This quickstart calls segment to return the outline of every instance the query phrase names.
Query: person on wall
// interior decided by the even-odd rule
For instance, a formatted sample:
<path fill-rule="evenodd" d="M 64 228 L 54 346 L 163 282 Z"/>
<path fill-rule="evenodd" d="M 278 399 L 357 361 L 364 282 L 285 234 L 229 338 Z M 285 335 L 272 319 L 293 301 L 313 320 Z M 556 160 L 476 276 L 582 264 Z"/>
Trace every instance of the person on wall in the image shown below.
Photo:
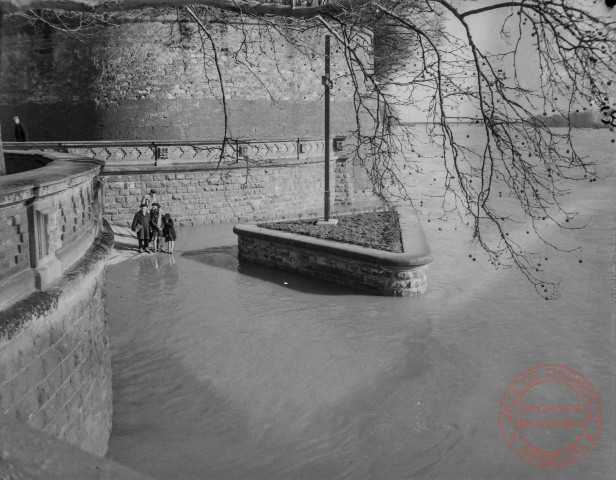
<path fill-rule="evenodd" d="M 13 119 L 15 124 L 14 129 L 15 140 L 18 142 L 26 142 L 30 139 L 26 128 L 24 124 L 20 122 L 19 116 L 14 116 Z"/>
<path fill-rule="evenodd" d="M 139 253 L 148 252 L 149 254 L 148 244 L 150 237 L 150 217 L 147 213 L 147 204 L 141 204 L 140 209 L 135 215 L 130 229 L 135 233 L 138 240 L 138 249 Z"/>

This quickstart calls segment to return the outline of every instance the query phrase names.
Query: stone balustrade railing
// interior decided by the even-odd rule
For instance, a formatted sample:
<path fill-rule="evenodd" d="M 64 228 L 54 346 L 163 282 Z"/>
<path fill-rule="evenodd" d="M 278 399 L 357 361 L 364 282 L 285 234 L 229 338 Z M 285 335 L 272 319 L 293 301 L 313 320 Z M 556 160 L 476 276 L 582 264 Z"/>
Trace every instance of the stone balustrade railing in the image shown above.
<path fill-rule="evenodd" d="M 102 168 L 102 162 L 88 158 L 81 158 L 65 154 L 34 152 L 27 153 L 7 150 L 5 154 L 8 172 L 21 172 L 0 177 L 0 282 L 0 309 L 36 290 L 44 290 L 61 277 L 83 254 L 92 244 L 101 227 L 102 201 L 98 182 L 95 178 Z M 34 170 L 22 171 L 19 167 L 24 165 L 39 166 Z"/>
<path fill-rule="evenodd" d="M 187 165 L 218 166 L 222 158 L 227 166 L 235 162 L 259 164 L 272 162 L 278 159 L 293 159 L 300 160 L 315 157 L 324 157 L 325 143 L 323 138 L 285 138 L 287 139 L 243 140 L 230 139 L 224 143 L 200 140 L 190 141 L 186 140 L 172 141 L 100 141 L 78 142 L 4 142 L 4 148 L 9 149 L 52 151 L 68 153 L 103 160 L 108 171 L 126 171 L 147 166 L 160 168 Z M 335 137 L 332 142 L 333 158 L 342 150 L 343 137 Z"/>

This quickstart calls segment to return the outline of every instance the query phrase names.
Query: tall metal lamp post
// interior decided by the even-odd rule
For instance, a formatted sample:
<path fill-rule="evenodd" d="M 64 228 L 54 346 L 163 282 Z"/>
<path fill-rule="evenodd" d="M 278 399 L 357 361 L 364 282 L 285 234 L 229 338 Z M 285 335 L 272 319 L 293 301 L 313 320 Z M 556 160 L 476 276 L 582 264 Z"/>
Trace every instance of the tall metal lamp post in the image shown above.
<path fill-rule="evenodd" d="M 332 82 L 330 76 L 330 35 L 325 35 L 325 74 L 322 78 L 322 83 L 325 89 L 325 93 L 324 97 L 325 103 L 325 116 L 324 120 L 325 140 L 325 181 L 324 204 L 324 220 L 317 222 L 317 224 L 336 225 L 339 221 L 336 219 L 330 219 L 330 90 L 332 86 Z"/>

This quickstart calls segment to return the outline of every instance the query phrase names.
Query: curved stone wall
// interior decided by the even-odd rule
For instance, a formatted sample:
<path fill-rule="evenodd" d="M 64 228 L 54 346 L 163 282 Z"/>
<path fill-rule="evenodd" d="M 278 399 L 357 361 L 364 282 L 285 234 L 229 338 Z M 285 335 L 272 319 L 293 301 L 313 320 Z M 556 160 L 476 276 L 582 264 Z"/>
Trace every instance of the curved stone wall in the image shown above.
<path fill-rule="evenodd" d="M 122 17 L 108 20 L 119 24 L 87 30 L 83 43 L 68 35 L 40 25 L 28 25 L 18 17 L 8 16 L 0 22 L 0 116 L 4 141 L 13 140 L 12 116 L 17 114 L 28 128 L 31 140 L 113 140 L 132 139 L 181 140 L 218 140 L 222 138 L 224 122 L 218 74 L 211 57 L 213 50 L 208 41 L 202 47 L 196 23 L 183 19 L 180 23 L 174 15 L 127 19 Z M 323 31 L 316 29 L 303 33 L 277 32 L 261 24 L 245 25 L 243 31 L 231 22 L 226 24 L 208 24 L 219 58 L 227 102 L 230 135 L 234 138 L 272 138 L 323 135 L 323 57 Z M 341 134 L 353 127 L 355 118 L 351 84 L 344 59 L 334 40 L 332 51 L 332 133 Z"/>
<path fill-rule="evenodd" d="M 324 141 L 320 139 L 290 139 L 247 143 L 238 147 L 237 157 L 232 151 L 221 162 L 217 151 L 208 151 L 207 146 L 171 145 L 165 148 L 166 158 L 139 165 L 128 161 L 129 154 L 119 162 L 109 161 L 101 175 L 104 182 L 105 215 L 113 224 L 130 225 L 142 197 L 154 188 L 164 211 L 171 214 L 177 224 L 193 224 L 231 222 L 242 220 L 288 218 L 322 214 L 324 183 Z M 338 179 L 334 171 L 340 152 L 331 151 L 330 175 L 334 184 Z M 332 194 L 332 204 L 336 198 Z"/>
<path fill-rule="evenodd" d="M 84 254 L 100 231 L 101 225 L 102 204 L 100 184 L 96 177 L 104 163 L 94 159 L 64 154 L 36 152 L 24 153 L 6 151 L 7 171 L 19 170 L 14 164 L 34 164 L 33 159 L 43 156 L 52 161 L 44 167 L 12 175 L 0 177 L 0 237 L 3 247 L 0 251 L 0 309 L 37 289 L 42 291 L 59 279 Z"/>
<path fill-rule="evenodd" d="M 0 266 L 0 407 L 2 411 L 93 453 L 101 455 L 106 452 L 111 425 L 111 371 L 107 321 L 104 303 L 104 266 L 113 244 L 111 229 L 102 225 L 100 191 L 96 177 L 103 163 L 87 158 L 39 152 L 52 161 L 41 168 L 0 178 Z M 7 163 L 18 161 L 21 154 L 8 152 Z"/>

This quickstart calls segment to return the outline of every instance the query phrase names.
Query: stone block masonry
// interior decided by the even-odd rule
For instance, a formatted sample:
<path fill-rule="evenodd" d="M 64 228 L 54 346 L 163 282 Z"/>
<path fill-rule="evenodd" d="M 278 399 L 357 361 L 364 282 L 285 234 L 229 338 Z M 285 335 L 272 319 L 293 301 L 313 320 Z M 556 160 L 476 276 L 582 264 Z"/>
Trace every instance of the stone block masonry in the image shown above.
<path fill-rule="evenodd" d="M 88 30 L 85 42 L 53 29 L 36 29 L 18 16 L 8 16 L 0 20 L 0 119 L 4 141 L 12 140 L 12 116 L 17 114 L 27 127 L 32 141 L 145 140 L 220 140 L 223 135 L 224 116 L 221 104 L 220 82 L 209 42 L 202 45 L 196 23 L 188 19 L 179 22 L 175 10 L 168 10 L 166 15 L 136 18 L 129 13 L 107 18 L 108 24 Z M 241 23 L 239 17 L 236 23 L 210 24 L 210 32 L 217 47 L 227 104 L 228 136 L 235 138 L 254 138 L 323 135 L 323 87 L 320 80 L 323 70 L 322 50 L 324 30 L 315 28 L 303 33 L 293 33 L 290 38 L 265 24 Z M 334 42 L 331 59 L 333 80 L 331 125 L 334 132 L 341 133 L 354 129 L 353 87 L 341 48 Z"/>
<path fill-rule="evenodd" d="M 15 173 L 0 177 L 0 317 L 0 412 L 97 455 L 105 454 L 111 427 L 111 370 L 107 320 L 105 310 L 104 267 L 113 245 L 113 234 L 108 224 L 103 225 L 101 191 L 97 177 L 103 162 L 64 153 L 27 153 L 6 151 L 7 170 Z M 35 160 L 40 157 L 46 159 L 42 166 Z"/>
<path fill-rule="evenodd" d="M 394 253 L 279 231 L 265 229 L 252 225 L 237 224 L 233 230 L 238 236 L 238 256 L 241 261 L 259 264 L 300 274 L 382 295 L 407 297 L 425 293 L 427 289 L 427 265 L 432 259 L 429 249 L 418 221 L 409 209 L 401 209 L 401 230 L 404 253 Z"/>
<path fill-rule="evenodd" d="M 46 291 L 36 293 L 0 312 L 0 405 L 1 411 L 94 454 L 105 455 L 111 427 L 112 397 L 111 392 L 111 369 L 107 319 L 105 310 L 104 273 L 105 260 L 113 246 L 113 236 L 108 226 L 80 262 L 68 271 L 62 280 Z"/>
<path fill-rule="evenodd" d="M 165 212 L 170 214 L 178 224 L 216 223 L 258 219 L 289 218 L 300 216 L 317 216 L 322 209 L 324 183 L 322 162 L 312 162 L 299 165 L 290 164 L 255 168 L 248 172 L 244 169 L 220 170 L 194 170 L 145 172 L 119 175 L 103 175 L 104 182 L 105 216 L 114 224 L 127 225 L 131 222 L 143 195 L 153 188 L 160 192 L 158 198 Z"/>
<path fill-rule="evenodd" d="M 40 168 L 0 177 L 0 309 L 37 289 L 45 289 L 74 264 L 89 247 L 100 229 L 102 206 L 96 176 L 102 166 L 102 162 L 87 158 L 55 154 L 45 154 L 48 158 L 48 163 Z M 28 161 L 29 157 L 35 158 L 40 156 L 8 151 L 5 157 L 10 170 L 24 158 L 25 164 L 36 165 Z"/>
<path fill-rule="evenodd" d="M 155 188 L 164 211 L 171 214 L 177 224 L 215 223 L 318 216 L 323 214 L 324 186 L 323 140 L 296 139 L 247 143 L 232 148 L 238 151 L 232 151 L 221 163 L 212 150 L 200 150 L 198 146 L 173 144 L 165 148 L 165 158 L 155 162 L 145 154 L 135 152 L 127 147 L 121 147 L 126 153 L 120 161 L 115 161 L 116 155 L 108 149 L 109 161 L 100 177 L 104 182 L 105 217 L 115 224 L 129 226 L 144 194 Z M 348 177 L 333 174 L 338 156 L 333 152 L 329 176 L 336 181 L 351 181 Z M 87 148 L 100 157 L 100 149 Z M 135 156 L 141 164 L 130 161 Z"/>
<path fill-rule="evenodd" d="M 324 140 L 319 137 L 236 141 L 225 144 L 224 159 L 219 159 L 222 145 L 215 142 L 194 142 L 180 141 L 158 142 L 125 141 L 85 142 L 53 142 L 9 143 L 10 148 L 19 149 L 34 147 L 43 152 L 62 152 L 102 160 L 106 164 L 97 178 L 103 183 L 104 216 L 113 224 L 126 226 L 130 224 L 142 197 L 152 189 L 157 190 L 159 200 L 165 211 L 171 214 L 178 224 L 195 224 L 322 216 L 324 196 Z M 359 190 L 355 184 L 365 182 L 344 148 L 340 147 L 343 137 L 334 137 L 330 151 L 330 187 L 333 212 L 343 210 L 360 210 L 375 202 L 372 190 Z M 87 205 L 93 195 L 87 192 L 71 203 L 76 207 Z"/>

